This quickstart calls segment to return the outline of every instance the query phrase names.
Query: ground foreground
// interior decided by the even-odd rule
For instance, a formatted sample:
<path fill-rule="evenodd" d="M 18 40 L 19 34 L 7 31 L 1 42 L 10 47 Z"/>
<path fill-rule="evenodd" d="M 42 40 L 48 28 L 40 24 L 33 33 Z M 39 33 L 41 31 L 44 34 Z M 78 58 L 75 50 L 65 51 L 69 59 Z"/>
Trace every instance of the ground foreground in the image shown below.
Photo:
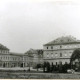
<path fill-rule="evenodd" d="M 14 72 L 10 71 L 7 72 L 3 71 L 4 72 L 0 71 L 0 79 L 80 79 L 80 73 L 72 73 L 74 74 L 70 73 L 47 73 L 37 72 L 39 73 L 35 72 L 36 73 L 32 72 L 25 72 L 27 71 L 23 72 L 24 71 L 20 72 L 22 71 L 15 72 L 17 71 Z"/>
<path fill-rule="evenodd" d="M 31 69 L 33 68 L 29 69 L 32 71 L 28 71 L 29 68 L 0 68 L 0 79 L 80 79 L 80 72 L 68 73 L 43 73 L 43 70 L 36 71 L 38 70 L 36 69 Z"/>

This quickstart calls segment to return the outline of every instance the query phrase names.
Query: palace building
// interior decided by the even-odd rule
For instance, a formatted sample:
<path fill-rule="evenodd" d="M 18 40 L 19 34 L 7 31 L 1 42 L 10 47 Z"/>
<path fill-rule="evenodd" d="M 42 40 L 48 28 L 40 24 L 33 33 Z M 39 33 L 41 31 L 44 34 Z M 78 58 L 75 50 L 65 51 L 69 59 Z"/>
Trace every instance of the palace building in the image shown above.
<path fill-rule="evenodd" d="M 78 40 L 75 38 L 71 36 L 67 36 L 65 37 L 60 37 L 48 43 L 43 45 L 43 49 L 44 47 L 43 51 L 44 49 L 43 58 L 45 62 L 50 62 L 50 65 L 52 63 L 56 65 L 56 64 L 63 63 L 61 64 L 70 63 L 70 58 L 74 50 L 78 49 L 79 47 L 80 49 L 80 40 Z"/>
<path fill-rule="evenodd" d="M 29 59 L 30 59 L 29 62 L 30 66 L 34 67 L 38 64 L 43 64 L 43 50 L 41 49 L 32 49 L 28 50 L 25 54 L 27 54 Z"/>
<path fill-rule="evenodd" d="M 6 47 L 4 45 L 0 44 L 0 67 L 5 68 L 19 67 L 27 67 L 31 66 L 32 67 L 37 65 L 38 64 L 44 63 L 43 62 L 43 50 L 41 49 L 36 49 L 38 50 L 31 49 L 25 53 L 18 53 L 10 52 L 10 50 Z"/>
<path fill-rule="evenodd" d="M 28 56 L 25 54 L 15 53 L 9 52 L 9 49 L 3 45 L 1 43 L 0 45 L 0 67 L 2 67 L 6 68 L 7 66 L 7 68 L 16 67 L 26 67 L 28 63 Z"/>

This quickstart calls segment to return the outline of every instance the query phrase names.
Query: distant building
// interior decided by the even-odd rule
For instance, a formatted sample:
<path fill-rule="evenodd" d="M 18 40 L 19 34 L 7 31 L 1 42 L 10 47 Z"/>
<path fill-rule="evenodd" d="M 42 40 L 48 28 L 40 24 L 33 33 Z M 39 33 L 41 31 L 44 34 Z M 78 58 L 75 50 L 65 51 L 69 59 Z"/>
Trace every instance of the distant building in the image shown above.
<path fill-rule="evenodd" d="M 26 67 L 28 63 L 27 64 L 28 56 L 24 54 L 15 53 L 9 52 L 9 49 L 3 45 L 1 43 L 0 45 L 0 67 L 5 67 L 3 68 L 10 67 Z"/>
<path fill-rule="evenodd" d="M 28 50 L 25 54 L 27 54 L 29 59 L 30 65 L 32 66 L 36 66 L 38 64 L 42 64 L 43 62 L 43 50 L 41 49 L 32 49 Z"/>
<path fill-rule="evenodd" d="M 43 55 L 44 61 L 48 62 L 46 61 L 50 62 L 51 65 L 52 61 L 54 65 L 55 64 L 63 63 L 61 64 L 70 63 L 70 58 L 74 50 L 78 49 L 79 47 L 80 49 L 80 40 L 76 40 L 74 37 L 70 36 L 65 36 L 67 37 L 61 37 L 54 40 L 48 43 L 43 45 L 44 49 L 43 48 L 44 52 Z"/>
<path fill-rule="evenodd" d="M 11 59 L 9 59 L 11 63 L 10 66 L 11 67 L 27 67 L 28 61 L 28 56 L 24 54 L 20 53 L 14 53 L 10 52 L 9 57 L 10 55 Z"/>

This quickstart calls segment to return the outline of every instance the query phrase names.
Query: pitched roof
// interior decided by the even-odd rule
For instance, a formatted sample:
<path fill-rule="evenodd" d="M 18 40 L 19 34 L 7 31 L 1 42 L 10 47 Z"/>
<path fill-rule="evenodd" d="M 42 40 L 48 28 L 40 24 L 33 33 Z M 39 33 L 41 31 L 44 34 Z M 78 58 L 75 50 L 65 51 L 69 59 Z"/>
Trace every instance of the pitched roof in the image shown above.
<path fill-rule="evenodd" d="M 80 43 L 80 40 L 75 40 L 77 39 L 71 36 L 62 37 L 64 36 L 60 37 L 46 44 L 43 45 L 45 46 L 49 45 L 53 45 L 64 44 L 69 44 L 72 43 L 70 44 L 76 43 Z"/>
<path fill-rule="evenodd" d="M 36 53 L 34 54 L 42 53 L 44 51 L 41 49 L 32 49 L 28 50 L 25 54 L 30 53 Z"/>
<path fill-rule="evenodd" d="M 1 44 L 0 45 L 0 49 L 7 50 L 9 50 L 7 47 Z"/>
<path fill-rule="evenodd" d="M 20 53 L 10 52 L 9 54 L 12 55 L 18 56 L 16 55 L 21 56 L 25 54 Z"/>
<path fill-rule="evenodd" d="M 28 54 L 26 55 L 33 57 L 34 55 L 35 54 L 39 56 L 39 55 L 43 55 L 43 50 L 41 49 L 32 49 L 28 50 L 25 54 Z"/>

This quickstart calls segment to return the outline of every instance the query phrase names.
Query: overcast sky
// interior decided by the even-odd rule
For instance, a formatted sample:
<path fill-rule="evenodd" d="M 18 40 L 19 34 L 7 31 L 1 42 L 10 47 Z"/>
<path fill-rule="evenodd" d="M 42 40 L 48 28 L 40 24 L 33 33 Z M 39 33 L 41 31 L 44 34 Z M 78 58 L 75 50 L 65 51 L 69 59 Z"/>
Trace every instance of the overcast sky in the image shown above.
<path fill-rule="evenodd" d="M 57 38 L 61 36 L 64 36 L 71 35 L 77 38 L 78 39 L 80 39 L 80 4 L 72 1 L 67 1 L 63 2 L 57 1 L 39 0 L 41 1 L 22 0 L 0 0 L 0 43 L 6 46 L 10 49 L 11 52 L 16 52 L 23 53 L 30 49 L 30 48 L 37 49 L 42 49 L 44 44 Z"/>

